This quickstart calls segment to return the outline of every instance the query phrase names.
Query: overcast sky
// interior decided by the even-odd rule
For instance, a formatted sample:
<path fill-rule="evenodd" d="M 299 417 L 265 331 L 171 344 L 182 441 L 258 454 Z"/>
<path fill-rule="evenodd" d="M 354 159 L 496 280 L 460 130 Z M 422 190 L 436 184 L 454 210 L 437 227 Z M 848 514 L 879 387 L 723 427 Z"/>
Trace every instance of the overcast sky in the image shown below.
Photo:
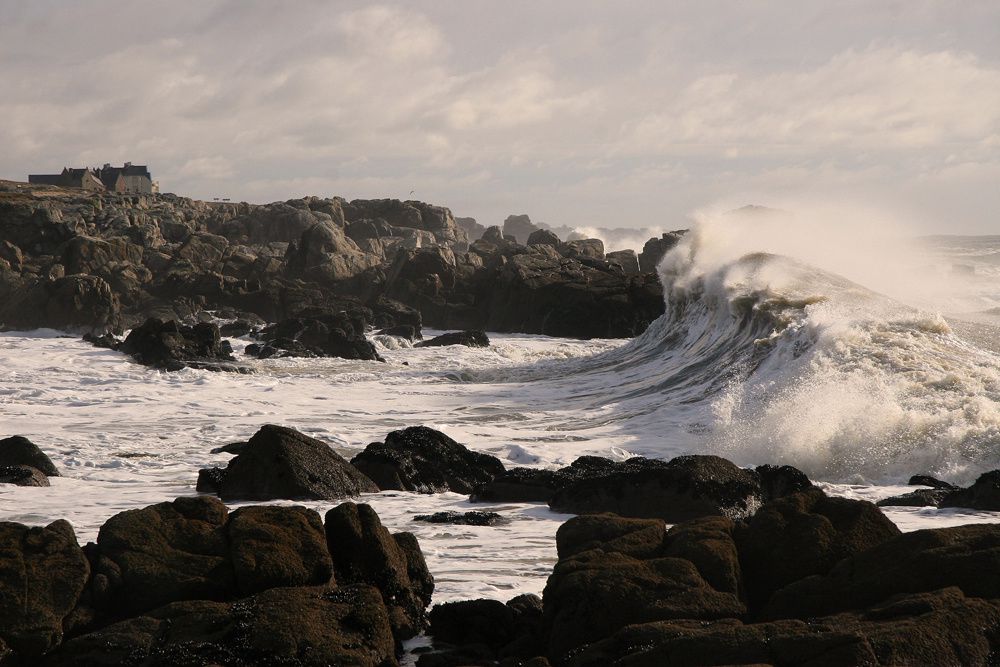
<path fill-rule="evenodd" d="M 107 162 L 148 164 L 163 190 L 201 198 L 227 197 L 260 203 L 303 195 L 418 198 L 495 225 L 512 212 L 554 224 L 679 227 L 691 211 L 705 206 L 855 200 L 886 208 L 927 230 L 1000 234 L 1000 1 L 898 1 L 548 1 L 445 0 L 399 3 L 244 0 L 148 2 L 0 0 L 0 177 L 24 180 L 28 174 Z"/>

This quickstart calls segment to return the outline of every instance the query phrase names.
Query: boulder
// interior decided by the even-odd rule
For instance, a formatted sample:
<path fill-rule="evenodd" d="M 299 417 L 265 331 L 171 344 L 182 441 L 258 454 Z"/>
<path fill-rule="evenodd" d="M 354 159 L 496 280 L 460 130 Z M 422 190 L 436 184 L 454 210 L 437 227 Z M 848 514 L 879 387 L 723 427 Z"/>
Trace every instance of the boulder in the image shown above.
<path fill-rule="evenodd" d="M 316 511 L 302 507 L 268 506 L 251 506 L 238 509 L 231 514 L 226 525 L 237 588 L 242 595 L 254 594 L 270 588 L 285 586 L 305 586 L 331 583 L 332 563 L 321 518 Z"/>
<path fill-rule="evenodd" d="M 381 523 L 372 507 L 348 502 L 331 509 L 326 516 L 326 535 L 329 552 L 332 557 L 336 579 L 340 584 L 365 583 L 375 586 L 381 593 L 386 606 L 394 635 L 399 639 L 413 637 L 424 627 L 424 609 L 429 604 L 433 586 L 429 571 L 420 572 L 420 563 L 415 560 L 412 553 L 398 542 Z M 411 538 L 403 538 L 404 545 Z"/>
<path fill-rule="evenodd" d="M 296 499 L 330 500 L 367 493 L 377 492 L 379 488 L 367 477 L 324 443 L 290 428 L 266 424 L 251 438 L 246 449 L 230 461 L 221 480 L 220 497 L 224 500 L 249 500 Z"/>
<path fill-rule="evenodd" d="M 540 230 L 539 226 L 531 222 L 530 217 L 524 213 L 519 215 L 509 215 L 503 223 L 502 232 L 504 236 L 513 238 L 515 241 L 523 244 L 528 243 L 530 236 Z"/>
<path fill-rule="evenodd" d="M 753 472 L 744 470 L 724 459 L 714 456 L 693 455 L 679 457 L 667 462 L 636 457 L 619 464 L 609 474 L 578 481 L 557 491 L 548 504 L 555 511 L 577 514 L 611 512 L 624 516 L 647 518 L 660 518 L 672 524 L 701 516 L 718 515 L 739 519 L 751 516 L 761 504 L 761 491 L 758 478 Z"/>
<path fill-rule="evenodd" d="M 47 476 L 59 476 L 59 472 L 47 455 L 43 452 L 33 443 L 25 437 L 14 435 L 0 440 L 0 466 L 29 466 L 38 470 Z"/>
<path fill-rule="evenodd" d="M 353 458 L 351 462 L 356 468 L 373 480 L 380 490 L 402 490 L 429 493 L 448 491 L 469 494 L 476 485 L 486 483 L 504 472 L 504 465 L 494 456 L 471 451 L 444 434 L 426 427 L 419 426 L 391 432 L 386 437 L 384 443 L 371 443 L 364 451 Z"/>
<path fill-rule="evenodd" d="M 557 247 L 561 245 L 562 241 L 556 234 L 551 231 L 544 229 L 537 229 L 529 234 L 525 245 L 548 245 L 553 247 Z"/>
<path fill-rule="evenodd" d="M 495 526 L 509 524 L 510 520 L 495 512 L 469 511 L 470 512 L 443 511 L 428 515 L 415 515 L 413 521 L 440 524 L 481 526 Z"/>
<path fill-rule="evenodd" d="M 282 351 L 279 356 L 334 357 L 357 360 L 384 361 L 372 343 L 364 337 L 365 319 L 359 314 L 351 315 L 346 312 L 320 314 L 316 316 L 288 318 L 263 330 L 259 336 L 267 346 L 247 346 L 245 353 L 263 358 L 263 351 L 268 347 Z"/>
<path fill-rule="evenodd" d="M 488 482 L 478 485 L 474 490 L 470 501 L 475 502 L 548 502 L 557 491 L 576 482 L 609 474 L 616 469 L 617 464 L 611 459 L 593 456 L 578 457 L 570 466 L 555 470 L 531 468 L 512 468 Z"/>
<path fill-rule="evenodd" d="M 46 475 L 37 469 L 30 466 L 22 465 L 0 465 L 0 484 L 12 484 L 17 486 L 36 487 L 48 487 L 50 484 Z"/>
<path fill-rule="evenodd" d="M 484 331 L 461 331 L 447 333 L 418 343 L 413 347 L 433 347 L 455 345 L 462 345 L 470 347 L 490 347 L 490 340 Z"/>
<path fill-rule="evenodd" d="M 769 501 L 812 488 L 812 483 L 803 472 L 789 465 L 776 466 L 764 464 L 753 469 L 757 474 L 760 482 L 763 499 Z"/>
<path fill-rule="evenodd" d="M 97 540 L 98 553 L 91 587 L 95 605 L 108 616 L 120 618 L 145 612 L 171 602 L 183 600 L 226 600 L 236 592 L 236 584 L 225 525 L 228 510 L 218 499 L 206 496 L 183 498 L 117 514 L 109 519 L 100 529 Z"/>
<path fill-rule="evenodd" d="M 64 622 L 77 605 L 87 583 L 90 569 L 87 559 L 77 542 L 73 529 L 67 521 L 59 520 L 45 527 L 31 527 L 9 522 L 0 522 L 0 644 L 5 644 L 30 664 L 42 654 L 56 647 L 63 640 Z"/>
<path fill-rule="evenodd" d="M 1000 470 L 994 470 L 981 474 L 974 484 L 968 488 L 955 490 L 945 496 L 940 502 L 939 507 L 958 507 L 989 511 L 1000 511 Z"/>
<path fill-rule="evenodd" d="M 773 594 L 762 613 L 765 618 L 806 618 L 865 608 L 884 602 L 895 595 L 928 592 L 953 586 L 959 588 L 966 596 L 990 599 L 1000 598 L 1000 577 L 983 575 L 1000 569 L 1000 526 L 992 524 L 977 524 L 948 528 L 922 530 L 901 534 L 840 560 L 829 572 L 795 580 Z"/>
<path fill-rule="evenodd" d="M 606 259 L 610 262 L 618 264 L 626 275 L 636 275 L 640 273 L 638 258 L 634 250 L 628 249 L 606 253 Z"/>
<path fill-rule="evenodd" d="M 749 521 L 746 528 L 736 533 L 749 602 L 754 610 L 762 608 L 776 591 L 791 583 L 812 575 L 825 574 L 844 558 L 873 548 L 899 535 L 901 531 L 873 504 L 865 501 L 828 497 L 820 489 L 811 489 L 766 504 Z"/>
<path fill-rule="evenodd" d="M 686 232 L 686 230 L 681 230 L 665 233 L 659 238 L 652 238 L 647 241 L 644 246 L 638 257 L 641 272 L 646 273 L 655 273 L 660 262 L 665 254 L 677 244 Z"/>
<path fill-rule="evenodd" d="M 947 489 L 934 488 L 930 489 L 919 489 L 909 493 L 893 496 L 880 500 L 876 503 L 878 507 L 909 506 L 907 507 L 938 507 L 942 502 L 946 498 L 954 492 Z"/>
<path fill-rule="evenodd" d="M 290 665 L 299 666 L 354 665 L 370 667 L 396 666 L 394 639 L 378 591 L 367 585 L 354 585 L 337 588 L 328 586 L 277 588 L 231 603 L 214 602 L 205 600 L 176 602 L 71 640 L 45 661 L 46 667 L 73 667 L 132 664 L 168 667 L 175 665 Z"/>
<path fill-rule="evenodd" d="M 156 318 L 149 318 L 144 324 L 132 330 L 118 349 L 145 365 L 170 371 L 175 371 L 190 365 L 209 364 L 234 360 L 227 346 L 223 346 L 219 330 L 216 325 L 208 323 L 199 323 L 193 326 L 180 325 L 173 321 L 164 322 Z"/>

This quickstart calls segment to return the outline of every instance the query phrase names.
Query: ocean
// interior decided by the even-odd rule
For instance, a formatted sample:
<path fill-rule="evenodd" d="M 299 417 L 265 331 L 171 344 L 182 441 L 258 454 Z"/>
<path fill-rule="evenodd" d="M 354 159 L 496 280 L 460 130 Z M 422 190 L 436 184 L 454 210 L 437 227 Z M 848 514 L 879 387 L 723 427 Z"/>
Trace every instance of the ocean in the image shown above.
<path fill-rule="evenodd" d="M 63 473 L 48 489 L 0 485 L 0 519 L 40 525 L 62 517 L 73 523 L 81 543 L 95 539 L 100 525 L 115 513 L 193 493 L 199 468 L 226 464 L 230 455 L 211 453 L 214 447 L 248 438 L 265 423 L 288 425 L 327 442 L 348 457 L 395 429 L 421 424 L 440 430 L 473 449 L 497 455 L 507 466 L 559 467 L 586 453 L 621 459 L 636 455 L 665 458 L 688 453 L 713 453 L 745 465 L 769 463 L 798 466 L 831 494 L 873 500 L 904 492 L 909 475 L 927 473 L 964 485 L 1000 464 L 1000 237 L 926 237 L 907 242 L 905 253 L 869 240 L 789 239 L 755 224 L 736 234 L 707 223 L 697 225 L 660 264 L 667 312 L 635 340 L 575 340 L 493 333 L 491 348 L 415 348 L 395 337 L 373 337 L 387 363 L 318 359 L 257 360 L 240 355 L 249 339 L 231 339 L 236 354 L 253 374 L 229 374 L 190 369 L 169 373 L 138 366 L 123 355 L 50 330 L 0 333 L 0 435 L 24 434 L 41 447 Z M 390 529 L 415 532 L 437 582 L 435 602 L 483 597 L 505 600 L 522 593 L 540 593 L 555 558 L 555 530 L 568 518 L 537 504 L 472 504 L 457 494 L 422 495 L 390 492 L 365 496 Z M 886 514 L 904 530 L 1000 520 L 998 513 L 932 508 L 886 508 Z M 414 523 L 416 514 L 453 509 L 489 509 L 513 519 L 499 528 Z M 320 513 L 337 503 L 310 502 Z M 798 252 L 810 240 L 817 251 Z"/>

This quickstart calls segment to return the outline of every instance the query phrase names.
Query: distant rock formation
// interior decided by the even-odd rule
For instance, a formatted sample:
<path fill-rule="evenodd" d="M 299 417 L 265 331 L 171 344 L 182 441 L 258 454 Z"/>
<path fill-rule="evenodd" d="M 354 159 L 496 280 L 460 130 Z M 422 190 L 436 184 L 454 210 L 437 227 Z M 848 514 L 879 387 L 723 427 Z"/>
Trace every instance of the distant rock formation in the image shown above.
<path fill-rule="evenodd" d="M 502 231 L 504 236 L 511 237 L 516 241 L 523 244 L 527 243 L 529 236 L 541 227 L 531 222 L 530 217 L 524 213 L 519 215 L 511 215 L 506 218 L 504 222 Z"/>

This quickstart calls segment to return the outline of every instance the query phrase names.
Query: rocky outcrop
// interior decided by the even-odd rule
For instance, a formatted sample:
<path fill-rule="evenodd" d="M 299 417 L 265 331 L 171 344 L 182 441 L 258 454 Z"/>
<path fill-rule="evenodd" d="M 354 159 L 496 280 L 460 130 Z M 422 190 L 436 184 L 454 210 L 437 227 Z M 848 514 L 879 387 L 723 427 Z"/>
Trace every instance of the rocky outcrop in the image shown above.
<path fill-rule="evenodd" d="M 47 476 L 59 476 L 59 472 L 48 456 L 31 441 L 24 437 L 15 435 L 10 437 L 0 439 L 0 466 L 28 466 L 37 470 Z"/>
<path fill-rule="evenodd" d="M 900 506 L 923 507 L 964 508 L 985 511 L 1000 511 L 1000 469 L 982 473 L 970 487 L 962 488 L 926 475 L 915 475 L 910 480 L 910 485 L 929 486 L 929 489 L 919 489 L 912 492 L 883 499 L 877 503 L 882 507 Z"/>
<path fill-rule="evenodd" d="M 337 312 L 320 314 L 316 316 L 290 318 L 263 329 L 258 336 L 264 343 L 250 345 L 244 350 L 247 354 L 261 358 L 285 356 L 314 357 L 336 357 L 358 360 L 384 361 L 373 344 L 364 337 L 367 320 L 364 313 Z"/>
<path fill-rule="evenodd" d="M 216 491 L 223 500 L 305 499 L 326 500 L 348 497 L 380 490 L 375 483 L 324 443 L 290 428 L 266 424 L 250 440 L 240 454 L 233 458 L 225 469 L 214 472 L 201 471 L 205 480 L 199 479 L 199 490 Z"/>
<path fill-rule="evenodd" d="M 427 340 L 422 341 L 416 344 L 415 347 L 436 347 L 454 345 L 461 345 L 469 347 L 490 347 L 490 341 L 487 335 L 484 331 L 460 331 L 446 333 Z"/>
<path fill-rule="evenodd" d="M 373 480 L 380 490 L 403 490 L 424 493 L 436 493 L 446 491 L 468 494 L 478 485 L 489 481 L 504 472 L 504 466 L 497 457 L 472 451 L 440 432 L 421 426 L 390 432 L 383 443 L 371 443 L 364 451 L 353 458 L 351 462 L 356 468 Z"/>
<path fill-rule="evenodd" d="M 370 507 L 350 504 L 330 510 L 325 527 L 315 511 L 295 506 L 251 506 L 229 513 L 219 501 L 205 496 L 181 499 L 115 515 L 100 530 L 97 543 L 81 549 L 68 522 L 58 521 L 42 529 L 0 522 L 0 655 L 15 665 L 105 665 L 136 664 L 164 666 L 180 664 L 257 665 L 395 665 L 398 642 L 421 631 L 434 586 L 415 537 L 409 533 L 389 534 Z"/>
<path fill-rule="evenodd" d="M 150 318 L 142 325 L 133 329 L 117 349 L 144 365 L 170 371 L 174 371 L 189 367 L 224 370 L 237 368 L 220 362 L 235 362 L 228 343 L 222 341 L 218 326 L 214 324 L 199 323 L 192 326 L 180 325 L 173 321 L 164 322 L 155 318 Z"/>
<path fill-rule="evenodd" d="M 686 230 L 680 230 L 665 233 L 659 238 L 652 238 L 647 241 L 638 256 L 639 267 L 641 272 L 648 273 L 655 273 L 658 265 L 665 254 L 679 242 Z"/>
<path fill-rule="evenodd" d="M 522 244 L 527 244 L 530 236 L 534 233 L 540 230 L 539 226 L 531 222 L 530 217 L 524 213 L 517 215 L 510 215 L 505 219 L 502 229 L 503 236 L 509 237 Z"/>

